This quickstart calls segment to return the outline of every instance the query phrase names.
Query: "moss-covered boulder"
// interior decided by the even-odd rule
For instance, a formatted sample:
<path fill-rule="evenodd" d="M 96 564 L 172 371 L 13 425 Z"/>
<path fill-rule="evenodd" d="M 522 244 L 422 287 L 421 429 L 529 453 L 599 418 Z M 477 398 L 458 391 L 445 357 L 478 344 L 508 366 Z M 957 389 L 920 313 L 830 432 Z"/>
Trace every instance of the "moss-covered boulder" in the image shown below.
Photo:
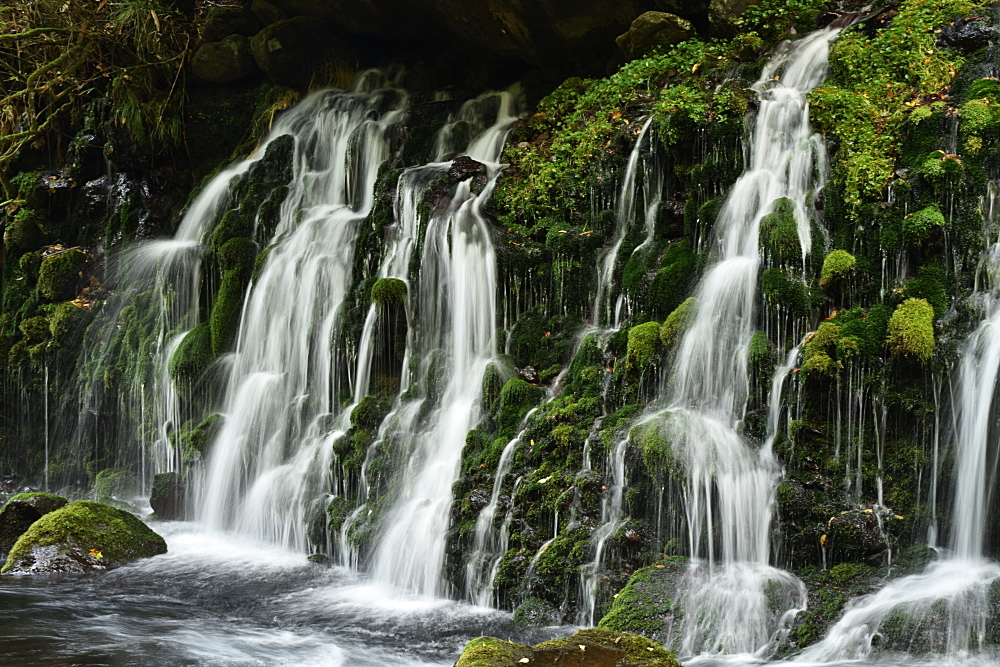
<path fill-rule="evenodd" d="M 21 535 L 29 529 L 32 524 L 46 514 L 58 509 L 67 504 L 67 500 L 63 497 L 39 492 L 18 494 L 11 497 L 0 512 L 0 555 L 7 555 Z"/>
<path fill-rule="evenodd" d="M 887 342 L 891 351 L 897 356 L 910 357 L 920 361 L 928 361 L 933 355 L 936 342 L 933 328 L 934 316 L 933 307 L 924 299 L 909 298 L 899 305 L 892 315 L 889 322 Z"/>
<path fill-rule="evenodd" d="M 105 570 L 139 559 L 165 553 L 168 547 L 163 539 L 132 514 L 107 505 L 89 501 L 76 501 L 45 515 L 33 524 L 15 543 L 0 573 L 83 572 Z"/>
<path fill-rule="evenodd" d="M 219 41 L 203 43 L 192 56 L 191 64 L 193 73 L 201 80 L 212 83 L 225 84 L 243 81 L 252 77 L 259 72 L 252 55 L 248 38 L 242 35 L 233 34 L 225 37 Z"/>
<path fill-rule="evenodd" d="M 665 12 L 649 11 L 642 14 L 633 21 L 628 31 L 617 38 L 616 43 L 628 59 L 639 57 L 655 46 L 676 44 L 695 35 L 696 31 L 691 22 L 674 14 Z"/>
<path fill-rule="evenodd" d="M 666 558 L 651 566 L 640 569 L 633 574 L 626 585 L 616 596 L 608 613 L 599 621 L 598 626 L 611 631 L 637 633 L 668 645 L 681 634 L 679 630 L 683 620 L 683 607 L 677 602 L 681 581 L 688 568 L 688 559 L 678 556 Z"/>
<path fill-rule="evenodd" d="M 79 250 L 71 249 L 45 258 L 41 263 L 38 278 L 38 288 L 41 295 L 45 298 L 52 301 L 63 301 L 73 299 L 82 283 L 82 274 L 88 258 L 86 254 Z"/>
<path fill-rule="evenodd" d="M 182 520 L 186 518 L 186 485 L 184 480 L 176 471 L 154 475 L 149 502 L 157 518 L 167 520 Z"/>
<path fill-rule="evenodd" d="M 373 303 L 377 305 L 400 304 L 405 303 L 407 296 L 407 287 L 405 282 L 396 278 L 382 278 L 375 282 L 371 289 L 371 298 Z"/>
<path fill-rule="evenodd" d="M 532 646 L 528 646 L 492 637 L 479 637 L 470 641 L 454 667 L 517 667 L 535 665 L 570 664 L 590 667 L 681 667 L 674 655 L 652 640 L 637 635 L 613 631 L 602 628 L 593 628 L 579 631 L 567 638 L 552 640 Z"/>

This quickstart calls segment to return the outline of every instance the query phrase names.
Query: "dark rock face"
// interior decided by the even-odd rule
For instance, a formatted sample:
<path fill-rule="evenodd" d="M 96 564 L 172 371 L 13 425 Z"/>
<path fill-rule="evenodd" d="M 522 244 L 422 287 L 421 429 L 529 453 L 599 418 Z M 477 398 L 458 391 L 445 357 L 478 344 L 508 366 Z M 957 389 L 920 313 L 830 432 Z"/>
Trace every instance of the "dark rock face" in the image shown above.
<path fill-rule="evenodd" d="M 616 42 L 626 57 L 633 58 L 641 56 L 654 46 L 661 44 L 673 45 L 694 36 L 696 32 L 691 22 L 674 14 L 650 11 L 644 13 L 633 21 L 628 32 L 618 37 Z"/>
<path fill-rule="evenodd" d="M 22 534 L 36 521 L 42 516 L 39 512 L 25 503 L 14 501 L 7 504 L 0 513 L 0 555 L 7 554 Z"/>
<path fill-rule="evenodd" d="M 186 485 L 183 479 L 175 472 L 154 475 L 150 499 L 150 504 L 158 518 L 166 520 L 186 520 Z"/>
<path fill-rule="evenodd" d="M 6 563 L 0 572 L 8 573 L 84 572 L 106 570 L 131 561 L 164 553 L 167 549 L 165 541 L 131 513 L 102 504 L 88 501 L 77 501 L 45 515 L 34 523 L 18 540 L 11 550 Z"/>
<path fill-rule="evenodd" d="M 244 35 L 232 34 L 217 42 L 207 42 L 201 45 L 195 53 L 191 62 L 193 72 L 201 80 L 213 83 L 223 84 L 239 82 L 250 78 L 259 72 L 251 52 L 249 39 Z"/>
<path fill-rule="evenodd" d="M 250 10 L 263 26 L 267 26 L 289 18 L 285 12 L 266 0 L 253 0 Z"/>
<path fill-rule="evenodd" d="M 234 7 L 216 6 L 208 10 L 201 38 L 208 42 L 218 42 L 231 35 L 241 35 L 249 37 L 257 33 L 262 26 L 253 12 L 243 9 Z"/>
<path fill-rule="evenodd" d="M 635 18 L 649 10 L 670 11 L 690 19 L 697 17 L 707 18 L 708 3 L 703 0 L 691 3 L 674 0 L 592 0 L 588 2 L 565 0 L 540 0 L 529 3 L 507 0 L 379 0 L 363 3 L 346 0 L 271 0 L 272 4 L 290 16 L 305 15 L 321 18 L 343 32 L 386 39 L 455 44 L 470 52 L 493 57 L 515 58 L 538 64 L 548 64 L 600 57 L 605 60 L 614 53 L 614 38 L 628 30 Z M 716 10 L 721 15 L 747 5 L 746 0 L 715 0 Z"/>
<path fill-rule="evenodd" d="M 957 19 L 949 25 L 943 27 L 940 32 L 938 42 L 940 46 L 956 48 L 968 53 L 975 51 L 988 45 L 991 39 L 997 34 L 989 17 L 981 15 L 974 15 Z"/>
<path fill-rule="evenodd" d="M 300 16 L 269 25 L 252 38 L 250 43 L 253 56 L 257 64 L 273 83 L 299 89 L 305 88 L 309 84 L 312 71 L 323 62 L 347 50 L 331 35 L 330 25 L 314 17 Z"/>

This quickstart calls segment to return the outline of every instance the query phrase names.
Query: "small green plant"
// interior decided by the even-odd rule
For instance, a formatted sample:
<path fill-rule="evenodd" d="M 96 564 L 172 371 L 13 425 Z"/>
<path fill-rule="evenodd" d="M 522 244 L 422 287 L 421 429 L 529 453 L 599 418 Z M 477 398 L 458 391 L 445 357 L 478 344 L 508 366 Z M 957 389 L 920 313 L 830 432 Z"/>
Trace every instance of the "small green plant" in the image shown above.
<path fill-rule="evenodd" d="M 825 258 L 822 266 L 820 278 L 820 285 L 826 285 L 844 276 L 856 268 L 856 258 L 852 255 L 843 250 L 834 250 Z"/>

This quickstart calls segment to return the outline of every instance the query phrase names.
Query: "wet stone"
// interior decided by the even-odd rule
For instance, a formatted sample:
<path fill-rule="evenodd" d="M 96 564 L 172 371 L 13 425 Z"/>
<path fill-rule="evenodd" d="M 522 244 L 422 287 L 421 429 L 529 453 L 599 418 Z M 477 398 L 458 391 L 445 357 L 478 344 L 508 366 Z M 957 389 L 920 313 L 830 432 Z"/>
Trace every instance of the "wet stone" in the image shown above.
<path fill-rule="evenodd" d="M 485 173 L 485 166 L 481 163 L 467 156 L 461 156 L 454 159 L 448 173 L 449 178 L 455 181 L 463 181 L 469 178 Z"/>

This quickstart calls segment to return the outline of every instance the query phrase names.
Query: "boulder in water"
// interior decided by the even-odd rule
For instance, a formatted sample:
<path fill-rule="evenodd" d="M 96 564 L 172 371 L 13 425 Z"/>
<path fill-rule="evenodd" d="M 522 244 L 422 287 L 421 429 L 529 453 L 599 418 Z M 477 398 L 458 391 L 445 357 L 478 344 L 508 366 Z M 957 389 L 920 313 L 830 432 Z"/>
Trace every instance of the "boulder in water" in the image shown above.
<path fill-rule="evenodd" d="M 481 163 L 468 156 L 461 156 L 454 159 L 448 172 L 449 178 L 455 181 L 463 181 L 474 176 L 485 174 L 485 166 Z"/>
<path fill-rule="evenodd" d="M 601 628 L 593 628 L 579 631 L 567 638 L 548 641 L 534 646 L 528 646 L 492 637 L 477 637 L 467 644 L 455 667 L 522 667 L 522 665 L 571 664 L 585 667 L 681 667 L 672 653 L 650 639 L 632 634 L 615 632 Z"/>
<path fill-rule="evenodd" d="M 167 520 L 186 520 L 186 483 L 176 471 L 154 475 L 149 502 L 157 518 Z"/>
<path fill-rule="evenodd" d="M 220 41 L 203 43 L 194 54 L 191 61 L 194 74 L 201 80 L 212 83 L 225 84 L 243 81 L 252 77 L 259 72 L 251 52 L 250 42 L 246 36 L 234 34 L 226 37 Z"/>
<path fill-rule="evenodd" d="M 134 515 L 107 505 L 89 501 L 78 501 L 46 514 L 34 523 L 17 541 L 11 550 L 1 573 L 89 572 L 109 569 L 142 558 L 167 552 L 166 542 Z"/>
<path fill-rule="evenodd" d="M 691 22 L 674 14 L 664 12 L 648 11 L 636 18 L 631 25 L 629 31 L 618 37 L 615 41 L 627 58 L 637 58 L 642 56 L 654 46 L 676 44 L 696 35 L 696 31 Z"/>
<path fill-rule="evenodd" d="M 67 505 L 67 501 L 64 497 L 39 492 L 18 494 L 10 498 L 0 512 L 0 555 L 6 556 L 22 534 L 28 530 L 32 524 L 46 514 Z"/>

